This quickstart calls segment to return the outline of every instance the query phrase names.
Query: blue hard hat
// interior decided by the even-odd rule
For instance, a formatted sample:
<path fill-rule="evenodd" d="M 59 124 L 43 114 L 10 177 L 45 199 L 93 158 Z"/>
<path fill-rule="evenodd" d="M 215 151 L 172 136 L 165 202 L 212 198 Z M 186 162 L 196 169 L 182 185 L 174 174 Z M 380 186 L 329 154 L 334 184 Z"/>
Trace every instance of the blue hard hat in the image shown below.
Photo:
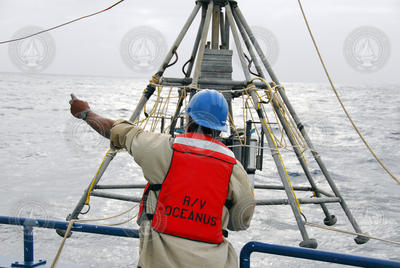
<path fill-rule="evenodd" d="M 212 129 L 226 132 L 228 128 L 226 121 L 228 113 L 228 105 L 223 95 L 215 90 L 204 89 L 200 91 L 194 95 L 189 104 L 186 111 L 198 125 Z"/>

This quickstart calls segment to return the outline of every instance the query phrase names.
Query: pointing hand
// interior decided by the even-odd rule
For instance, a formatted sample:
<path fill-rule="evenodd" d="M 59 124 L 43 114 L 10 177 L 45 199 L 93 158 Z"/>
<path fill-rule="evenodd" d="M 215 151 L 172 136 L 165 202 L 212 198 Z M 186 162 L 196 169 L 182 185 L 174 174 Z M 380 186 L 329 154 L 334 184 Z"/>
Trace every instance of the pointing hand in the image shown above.
<path fill-rule="evenodd" d="M 79 100 L 74 94 L 71 94 L 71 99 L 69 102 L 70 106 L 71 104 L 70 110 L 72 115 L 77 118 L 80 118 L 80 113 L 86 110 L 90 109 L 90 107 L 86 101 Z"/>

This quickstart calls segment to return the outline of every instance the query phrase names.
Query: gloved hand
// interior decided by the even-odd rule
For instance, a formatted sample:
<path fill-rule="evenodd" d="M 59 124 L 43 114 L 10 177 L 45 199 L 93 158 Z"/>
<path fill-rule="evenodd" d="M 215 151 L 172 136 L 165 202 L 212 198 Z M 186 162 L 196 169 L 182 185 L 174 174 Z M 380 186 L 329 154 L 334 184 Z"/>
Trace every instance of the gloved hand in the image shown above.
<path fill-rule="evenodd" d="M 71 94 L 71 99 L 69 102 L 70 106 L 71 104 L 70 110 L 72 115 L 77 118 L 81 118 L 81 112 L 86 111 L 84 110 L 89 110 L 90 108 L 89 104 L 85 101 L 80 100 L 73 94 Z"/>

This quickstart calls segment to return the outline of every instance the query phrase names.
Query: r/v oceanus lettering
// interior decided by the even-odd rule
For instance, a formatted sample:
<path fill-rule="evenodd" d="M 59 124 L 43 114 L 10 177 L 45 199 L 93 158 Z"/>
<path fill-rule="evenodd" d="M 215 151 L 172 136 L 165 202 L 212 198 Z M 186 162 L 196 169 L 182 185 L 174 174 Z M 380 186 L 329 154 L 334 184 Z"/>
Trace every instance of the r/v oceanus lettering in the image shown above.
<path fill-rule="evenodd" d="M 217 218 L 216 216 L 209 215 L 203 212 L 202 211 L 206 208 L 207 201 L 201 199 L 188 196 L 184 196 L 183 201 L 181 206 L 174 206 L 166 205 L 164 212 L 166 216 L 172 216 L 170 217 L 180 218 L 184 220 L 190 220 L 195 222 L 204 224 L 206 225 L 215 226 Z"/>

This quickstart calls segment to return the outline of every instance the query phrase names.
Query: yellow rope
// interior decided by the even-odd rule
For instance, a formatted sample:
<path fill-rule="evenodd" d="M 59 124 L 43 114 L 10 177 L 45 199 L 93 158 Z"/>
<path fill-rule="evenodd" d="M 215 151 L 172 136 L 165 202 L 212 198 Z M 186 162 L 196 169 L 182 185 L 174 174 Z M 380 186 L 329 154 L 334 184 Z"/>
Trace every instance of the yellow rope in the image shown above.
<path fill-rule="evenodd" d="M 277 137 L 273 131 L 272 132 L 273 137 L 274 135 L 275 140 L 278 144 L 278 147 L 281 148 L 288 150 L 288 145 L 285 139 L 284 138 L 284 134 L 283 127 L 278 119 L 278 117 L 274 107 L 273 106 L 271 100 L 273 100 L 279 105 L 277 105 L 280 109 L 285 118 L 285 121 L 288 122 L 287 117 L 289 113 L 282 109 L 286 108 L 284 102 L 280 99 L 279 94 L 273 90 L 267 81 L 266 81 L 262 78 L 255 78 L 251 81 L 259 80 L 264 83 L 267 87 L 266 92 L 270 92 L 266 94 L 270 96 L 270 97 L 269 101 L 265 103 L 270 103 L 274 114 L 275 120 L 277 123 L 279 130 L 281 134 L 280 138 Z M 290 129 L 291 133 L 295 133 L 298 134 L 294 136 L 301 136 L 301 135 L 298 131 L 297 127 L 293 127 L 293 125 L 289 124 L 288 125 Z M 260 101 L 261 102 L 265 102 L 261 97 L 257 91 L 255 91 Z M 266 116 L 267 116 L 267 114 L 265 110 L 264 105 L 260 105 L 261 108 Z M 296 146 L 299 146 L 298 142 Z M 275 85 L 274 90 L 276 87 Z M 253 105 L 255 106 L 254 102 Z"/>
<path fill-rule="evenodd" d="M 104 163 L 106 158 L 111 151 L 111 149 L 109 149 L 106 153 L 96 173 L 92 181 L 88 191 L 87 194 L 86 200 L 85 201 L 85 205 L 88 205 L 90 201 L 90 193 L 92 192 L 94 185 L 95 181 L 96 181 L 102 167 Z"/>
<path fill-rule="evenodd" d="M 244 104 L 243 111 L 243 125 L 245 130 L 245 134 L 247 131 L 247 122 L 248 106 L 248 102 L 249 96 L 246 97 L 248 98 L 243 99 L 244 103 L 242 104 Z M 247 136 L 248 135 L 244 134 L 244 143 L 246 146 L 247 142 Z"/>
<path fill-rule="evenodd" d="M 348 231 L 332 227 L 326 226 L 324 226 L 317 224 L 306 222 L 305 221 L 305 225 L 306 225 L 317 228 L 333 231 L 357 236 L 361 236 L 376 240 L 385 242 L 397 245 L 400 245 L 400 242 L 390 240 L 379 238 L 365 234 L 364 234 L 353 232 Z"/>
<path fill-rule="evenodd" d="M 255 120 L 251 109 L 249 112 L 253 123 L 254 121 L 255 123 Z M 256 126 L 255 128 L 257 135 L 257 136 L 260 140 L 261 135 L 258 130 Z"/>
<path fill-rule="evenodd" d="M 103 218 L 95 219 L 88 219 L 82 220 L 76 219 L 70 220 L 66 231 L 64 237 L 62 241 L 55 257 L 51 265 L 51 268 L 55 268 L 60 257 L 65 244 L 67 238 L 70 233 L 74 223 L 79 222 L 91 222 L 107 220 L 119 217 L 124 215 L 128 213 L 138 206 L 138 204 L 135 204 L 134 206 L 127 210 L 119 214 L 112 216 Z M 107 226 L 111 226 L 120 225 L 130 221 L 134 219 L 137 215 L 137 214 L 125 221 L 121 223 L 109 224 L 104 224 Z"/>
<path fill-rule="evenodd" d="M 301 135 L 298 130 L 294 123 L 288 115 L 289 115 L 289 113 L 284 104 L 283 100 L 281 99 L 279 94 L 275 94 L 275 96 L 276 100 L 280 103 L 280 107 L 279 107 L 285 121 L 288 126 L 288 130 L 289 130 L 293 138 L 295 145 L 299 150 L 301 157 L 306 165 L 307 167 L 308 165 L 308 164 L 302 150 L 300 150 L 301 146 L 299 145 L 300 141 L 305 142 L 301 139 L 298 138 L 302 136 Z"/>
<path fill-rule="evenodd" d="M 157 100 L 156 98 L 155 103 L 150 113 L 147 117 L 140 121 L 138 123 L 142 124 L 141 127 L 144 129 L 147 125 L 149 119 L 153 116 L 157 109 L 159 101 L 160 101 L 161 94 L 163 87 L 161 86 L 157 86 Z M 144 126 L 143 124 L 144 123 Z"/>
<path fill-rule="evenodd" d="M 290 126 L 290 130 L 294 137 L 296 141 L 296 143 L 299 147 L 299 142 L 303 146 L 301 147 L 306 148 L 305 142 L 303 138 L 296 125 L 297 125 L 294 121 L 294 120 L 290 115 L 290 113 L 287 108 L 283 100 L 280 95 L 277 91 L 277 86 L 274 87 L 274 88 L 276 92 L 275 96 L 276 100 L 280 103 L 280 109 L 288 126 Z"/>
<path fill-rule="evenodd" d="M 238 130 L 234 122 L 231 114 L 230 113 L 229 111 L 228 114 L 228 115 L 231 123 L 233 127 L 238 138 L 239 142 L 242 145 L 240 146 L 244 146 L 244 143 L 243 143 L 238 131 Z"/>
<path fill-rule="evenodd" d="M 312 40 L 317 53 L 323 67 L 325 73 L 334 92 L 342 108 L 348 119 L 359 136 L 370 152 L 376 160 L 387 173 L 399 184 L 400 184 L 400 180 L 393 174 L 379 158 L 370 146 L 364 137 L 361 133 L 356 125 L 345 107 L 333 82 L 328 71 L 324 61 L 321 55 L 320 51 L 313 34 L 307 18 L 302 5 L 301 0 L 297 0 L 299 5 L 305 22 L 309 33 Z"/>
<path fill-rule="evenodd" d="M 104 225 L 108 226 L 117 226 L 122 225 L 131 221 L 137 217 L 138 215 L 138 213 L 136 213 L 136 214 L 132 216 L 133 217 L 127 219 L 127 220 L 117 223 L 107 224 Z"/>
<path fill-rule="evenodd" d="M 255 90 L 253 91 L 257 92 L 257 89 L 255 85 L 254 84 L 250 84 L 246 89 L 244 92 L 247 94 L 246 103 L 247 111 L 249 112 L 253 122 L 255 122 L 252 112 L 253 111 L 249 108 L 248 101 L 249 101 L 249 99 L 252 104 L 254 108 L 255 106 L 255 105 L 249 93 L 249 90 Z M 259 138 L 261 137 L 261 136 L 257 128 L 255 128 L 256 131 Z M 266 112 L 265 115 L 267 116 Z"/>
<path fill-rule="evenodd" d="M 303 214 L 301 208 L 300 209 L 300 204 L 297 197 L 295 193 L 292 185 L 288 174 L 282 158 L 281 154 L 273 136 L 269 127 L 268 126 L 268 125 L 264 118 L 263 117 L 263 122 L 266 127 L 271 138 L 277 151 L 279 157 L 287 179 L 291 188 L 291 190 L 293 194 L 298 208 L 300 213 Z"/>
<path fill-rule="evenodd" d="M 183 90 L 182 94 L 179 94 L 181 95 L 176 98 L 178 98 L 177 103 L 179 103 L 185 99 L 187 97 L 186 86 L 181 89 Z M 166 133 L 173 134 L 169 132 L 171 127 L 173 116 L 174 118 L 175 113 L 171 116 L 171 120 L 170 122 L 167 126 L 164 131 L 164 133 Z M 186 110 L 186 103 L 184 106 L 182 103 L 183 110 Z M 177 121 L 180 116 L 180 114 L 178 114 L 176 119 Z M 168 132 L 165 132 L 166 131 Z"/>
<path fill-rule="evenodd" d="M 157 125 L 158 119 L 158 118 L 161 114 L 162 107 L 164 100 L 164 98 L 162 97 L 160 97 L 158 102 L 157 104 L 157 108 L 155 113 L 151 116 L 148 117 L 153 119 L 150 127 L 150 131 L 153 133 Z"/>
<path fill-rule="evenodd" d="M 279 129 L 279 133 L 281 133 L 279 140 L 273 132 L 273 134 L 277 140 L 280 146 L 280 147 L 285 148 L 289 147 L 288 146 L 285 139 L 283 127 L 279 119 L 276 111 L 271 102 L 272 109 L 275 117 L 275 122 L 276 120 Z M 273 102 L 274 101 L 276 94 L 274 94 L 272 98 Z M 264 113 L 266 113 L 264 106 L 262 106 Z M 280 105 L 281 104 L 277 103 L 278 108 L 279 110 Z M 259 94 L 258 97 L 260 98 Z"/>
<path fill-rule="evenodd" d="M 170 87 L 170 89 L 168 93 L 168 97 L 167 95 L 166 100 L 164 103 L 163 107 L 156 116 L 154 122 L 155 120 L 154 127 L 152 129 L 153 132 L 155 129 L 155 128 L 163 116 L 167 114 L 167 112 L 169 105 L 171 97 L 171 94 L 173 87 Z"/>
<path fill-rule="evenodd" d="M 297 205 L 300 214 L 303 214 L 302 209 L 301 211 L 300 203 L 296 195 L 287 171 L 278 146 L 276 142 L 276 138 L 273 133 L 272 131 L 269 127 L 267 122 L 264 117 L 263 119 L 262 117 L 262 122 L 265 126 L 272 141 L 276 150 L 280 160 L 285 173 L 286 178 L 289 184 Z M 252 102 L 253 104 L 255 109 L 257 109 L 261 108 L 264 110 L 264 114 L 266 114 L 263 106 L 260 102 L 256 105 L 253 100 Z M 272 90 L 270 86 L 264 79 L 260 78 L 256 78 L 251 81 L 252 82 L 257 79 L 263 81 L 271 91 L 273 91 Z M 246 91 L 248 95 L 249 93 L 248 89 L 252 90 L 255 90 L 255 86 L 251 87 L 248 87 Z M 258 97 L 260 96 L 257 93 Z"/>

